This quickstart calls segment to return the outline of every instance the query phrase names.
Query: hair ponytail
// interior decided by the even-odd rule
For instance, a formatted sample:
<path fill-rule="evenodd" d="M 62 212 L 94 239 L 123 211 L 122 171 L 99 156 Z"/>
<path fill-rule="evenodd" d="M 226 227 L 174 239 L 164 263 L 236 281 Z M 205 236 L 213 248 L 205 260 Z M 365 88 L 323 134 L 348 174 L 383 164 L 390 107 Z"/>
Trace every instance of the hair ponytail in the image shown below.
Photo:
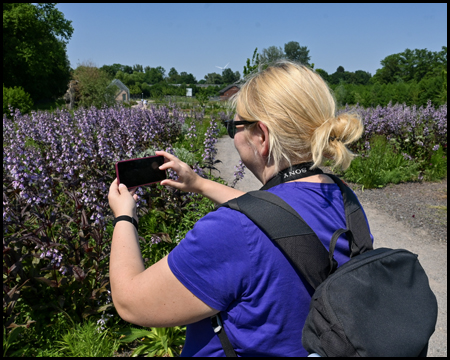
<path fill-rule="evenodd" d="M 338 118 L 332 118 L 325 121 L 314 132 L 311 141 L 311 152 L 315 168 L 323 162 L 323 156 L 332 159 L 333 163 L 333 167 L 338 167 L 345 170 L 349 167 L 351 162 L 355 156 L 346 146 L 358 140 L 361 136 L 363 132 L 363 125 L 361 119 L 357 114 L 349 113 L 339 114 Z"/>

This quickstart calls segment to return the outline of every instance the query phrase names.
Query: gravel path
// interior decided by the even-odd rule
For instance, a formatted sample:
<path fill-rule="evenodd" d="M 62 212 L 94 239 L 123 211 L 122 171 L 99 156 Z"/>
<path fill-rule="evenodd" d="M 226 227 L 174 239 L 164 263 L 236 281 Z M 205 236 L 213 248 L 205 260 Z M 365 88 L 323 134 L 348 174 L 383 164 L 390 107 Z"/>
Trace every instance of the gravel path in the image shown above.
<path fill-rule="evenodd" d="M 439 357 L 447 357 L 447 178 L 443 181 L 434 183 L 407 183 L 392 185 L 379 189 L 361 191 L 360 186 L 353 184 L 349 184 L 357 195 L 366 212 L 374 239 L 374 247 L 404 248 L 419 255 L 419 259 L 429 278 L 431 287 L 437 297 L 439 309 L 438 320 L 435 332 L 430 340 L 428 356 Z M 218 153 L 216 158 L 223 162 L 216 165 L 219 171 L 214 173 L 230 183 L 234 178 L 235 167 L 239 162 L 239 156 L 231 139 L 227 137 L 222 137 L 217 144 Z M 246 169 L 244 179 L 239 182 L 235 188 L 245 191 L 257 190 L 263 185 Z M 329 168 L 323 167 L 324 172 L 330 172 Z"/>

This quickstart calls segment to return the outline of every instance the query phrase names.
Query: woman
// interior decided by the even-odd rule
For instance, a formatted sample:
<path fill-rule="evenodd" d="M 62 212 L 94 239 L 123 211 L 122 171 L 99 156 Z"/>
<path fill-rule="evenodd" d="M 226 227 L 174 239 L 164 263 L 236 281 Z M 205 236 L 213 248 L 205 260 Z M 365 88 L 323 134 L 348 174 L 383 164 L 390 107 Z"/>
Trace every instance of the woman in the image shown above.
<path fill-rule="evenodd" d="M 172 252 L 145 271 L 139 248 L 137 232 L 131 222 L 121 221 L 116 223 L 111 249 L 110 276 L 113 301 L 120 316 L 125 320 L 141 326 L 166 327 L 188 324 L 183 356 L 225 356 L 222 347 L 211 326 L 210 317 L 220 312 L 227 334 L 236 353 L 241 356 L 307 356 L 301 344 L 301 332 L 308 310 L 312 291 L 266 235 L 243 214 L 227 208 L 220 208 L 201 219 Z M 344 169 L 350 165 L 353 155 L 345 146 L 358 139 L 364 129 L 357 115 L 345 114 L 335 117 L 335 102 L 326 84 L 316 73 L 305 67 L 289 61 L 283 60 L 253 75 L 241 88 L 233 100 L 237 114 L 233 122 L 228 125 L 228 131 L 243 162 L 262 183 L 296 210 L 316 233 L 327 249 L 333 232 L 346 226 L 342 195 L 337 185 L 326 175 L 317 173 L 307 177 L 293 176 L 296 172 L 291 169 L 309 168 L 314 171 L 325 157 Z M 173 169 L 179 176 L 177 181 L 167 179 L 160 183 L 185 191 L 199 193 L 220 204 L 243 194 L 239 191 L 200 177 L 187 165 L 168 153 L 159 151 L 167 159 L 160 169 Z M 115 181 L 110 187 L 109 202 L 115 216 L 126 215 L 136 217 L 134 194 Z M 348 241 L 343 234 L 339 239 L 334 254 L 339 266 L 349 259 Z"/>

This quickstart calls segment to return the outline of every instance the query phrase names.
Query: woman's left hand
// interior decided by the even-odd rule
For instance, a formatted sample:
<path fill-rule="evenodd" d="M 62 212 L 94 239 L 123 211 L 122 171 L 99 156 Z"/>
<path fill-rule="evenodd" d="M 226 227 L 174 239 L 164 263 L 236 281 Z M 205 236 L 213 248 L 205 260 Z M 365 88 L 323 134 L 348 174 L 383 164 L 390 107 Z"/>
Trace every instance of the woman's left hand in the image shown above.
<path fill-rule="evenodd" d="M 117 177 L 111 185 L 108 196 L 109 204 L 112 210 L 115 218 L 116 217 L 123 215 L 134 217 L 138 221 L 136 209 L 136 202 L 139 197 L 135 194 L 136 188 L 129 191 L 125 184 L 117 185 Z"/>

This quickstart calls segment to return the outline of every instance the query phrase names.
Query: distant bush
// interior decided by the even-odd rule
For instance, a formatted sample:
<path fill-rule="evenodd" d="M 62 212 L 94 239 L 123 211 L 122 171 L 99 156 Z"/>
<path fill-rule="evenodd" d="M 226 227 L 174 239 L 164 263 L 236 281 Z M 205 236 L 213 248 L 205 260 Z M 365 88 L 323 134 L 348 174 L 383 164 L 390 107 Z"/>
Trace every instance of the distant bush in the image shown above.
<path fill-rule="evenodd" d="M 34 105 L 32 100 L 29 94 L 21 87 L 7 88 L 3 85 L 3 114 L 10 116 L 8 106 L 12 106 L 15 109 L 19 109 L 22 114 L 28 113 Z"/>

